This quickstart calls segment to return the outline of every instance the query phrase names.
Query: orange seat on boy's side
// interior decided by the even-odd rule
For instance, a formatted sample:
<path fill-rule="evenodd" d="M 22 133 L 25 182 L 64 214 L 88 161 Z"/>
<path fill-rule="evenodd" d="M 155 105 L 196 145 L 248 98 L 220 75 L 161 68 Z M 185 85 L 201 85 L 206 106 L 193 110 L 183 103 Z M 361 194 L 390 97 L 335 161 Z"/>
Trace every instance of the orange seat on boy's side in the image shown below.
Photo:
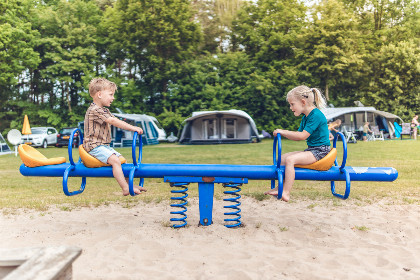
<path fill-rule="evenodd" d="M 88 153 L 83 147 L 83 145 L 80 145 L 79 148 L 79 154 L 82 161 L 85 166 L 91 168 L 95 168 L 99 167 L 110 166 L 110 164 L 106 164 L 100 161 Z M 120 156 L 119 158 L 121 163 L 122 164 L 126 163 L 126 159 L 124 157 Z"/>
<path fill-rule="evenodd" d="M 322 171 L 326 171 L 330 169 L 334 164 L 334 162 L 337 156 L 337 152 L 336 148 L 332 148 L 330 152 L 323 158 L 320 160 L 308 165 L 295 165 L 295 167 L 309 169 L 317 170 Z"/>
<path fill-rule="evenodd" d="M 50 158 L 45 157 L 44 155 L 34 148 L 26 144 L 23 144 L 19 145 L 18 150 L 20 157 L 25 166 L 30 167 L 38 167 L 42 166 L 51 165 L 61 164 L 66 162 L 66 158 L 62 157 Z"/>

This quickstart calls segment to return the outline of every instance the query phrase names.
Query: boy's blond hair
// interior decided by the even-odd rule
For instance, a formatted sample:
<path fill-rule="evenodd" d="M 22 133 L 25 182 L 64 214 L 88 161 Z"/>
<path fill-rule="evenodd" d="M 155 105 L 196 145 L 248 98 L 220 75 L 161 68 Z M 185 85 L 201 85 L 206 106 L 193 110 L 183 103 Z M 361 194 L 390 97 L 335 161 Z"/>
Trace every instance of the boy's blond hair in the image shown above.
<path fill-rule="evenodd" d="M 97 93 L 104 90 L 109 90 L 116 91 L 117 89 L 117 87 L 115 83 L 108 80 L 104 78 L 95 78 L 91 80 L 89 84 L 89 93 L 91 97 L 94 97 L 96 94 Z"/>

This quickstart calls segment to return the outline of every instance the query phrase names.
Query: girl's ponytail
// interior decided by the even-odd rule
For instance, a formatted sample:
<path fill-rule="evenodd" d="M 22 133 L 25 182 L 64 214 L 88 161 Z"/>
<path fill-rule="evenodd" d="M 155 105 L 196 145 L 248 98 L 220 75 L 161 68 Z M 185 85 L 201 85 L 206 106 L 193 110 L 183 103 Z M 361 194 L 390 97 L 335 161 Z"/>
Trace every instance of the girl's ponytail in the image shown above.
<path fill-rule="evenodd" d="M 322 109 L 326 108 L 327 107 L 327 103 L 325 98 L 324 96 L 319 89 L 313 88 L 310 90 L 313 92 L 314 96 L 314 100 L 317 107 L 317 108 Z"/>

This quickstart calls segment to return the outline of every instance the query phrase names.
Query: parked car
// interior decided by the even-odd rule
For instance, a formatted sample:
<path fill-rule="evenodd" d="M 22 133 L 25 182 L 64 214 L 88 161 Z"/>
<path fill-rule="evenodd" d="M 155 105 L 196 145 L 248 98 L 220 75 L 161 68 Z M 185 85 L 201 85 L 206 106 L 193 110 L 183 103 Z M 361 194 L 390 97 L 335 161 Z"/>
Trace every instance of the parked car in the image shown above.
<path fill-rule="evenodd" d="M 37 146 L 45 148 L 49 145 L 55 145 L 57 142 L 57 131 L 55 128 L 51 127 L 33 127 L 35 128 L 31 128 L 31 130 L 32 134 L 26 135 L 22 135 L 21 139 L 21 143 L 27 144 L 30 145 L 37 147 Z"/>
<path fill-rule="evenodd" d="M 69 139 L 73 130 L 77 128 L 78 127 L 69 127 L 65 128 L 62 128 L 57 135 L 57 141 L 56 145 L 57 147 L 68 146 L 69 142 Z M 78 132 L 76 132 L 73 139 L 73 147 L 78 147 L 80 142 L 80 138 L 79 137 Z"/>

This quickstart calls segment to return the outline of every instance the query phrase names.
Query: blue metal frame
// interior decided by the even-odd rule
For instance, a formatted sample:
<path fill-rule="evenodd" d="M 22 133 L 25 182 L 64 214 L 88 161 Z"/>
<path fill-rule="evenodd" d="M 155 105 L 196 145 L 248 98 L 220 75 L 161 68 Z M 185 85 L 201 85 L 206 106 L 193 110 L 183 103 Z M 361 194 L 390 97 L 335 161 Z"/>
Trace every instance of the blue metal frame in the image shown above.
<path fill-rule="evenodd" d="M 281 154 L 282 150 L 281 141 L 281 135 L 278 133 L 274 139 L 273 144 L 273 165 L 275 166 L 276 170 L 275 170 L 278 183 L 278 192 L 277 199 L 281 199 L 283 191 L 283 179 L 284 173 L 281 169 Z M 275 179 L 271 181 L 271 189 L 275 188 Z"/>
<path fill-rule="evenodd" d="M 332 194 L 336 197 L 344 200 L 348 198 L 350 194 L 351 183 L 350 182 L 350 176 L 348 170 L 346 169 L 345 168 L 347 156 L 347 144 L 344 136 L 341 132 L 337 132 L 334 138 L 333 145 L 334 149 L 336 146 L 337 140 L 339 135 L 341 139 L 343 144 L 343 154 L 342 163 L 339 169 L 340 173 L 344 173 L 345 177 L 346 187 L 344 195 L 335 192 L 335 182 L 331 180 L 331 190 Z M 335 166 L 339 166 L 336 158 L 335 162 Z"/>
<path fill-rule="evenodd" d="M 72 145 L 75 133 L 79 131 L 81 146 L 83 143 L 83 135 L 80 129 L 76 127 L 72 132 L 69 139 L 68 152 L 70 164 L 65 170 L 63 174 L 63 179 L 62 183 L 63 191 L 67 196 L 71 196 L 76 195 L 81 193 L 85 190 L 86 184 L 86 177 L 82 177 L 82 181 L 80 189 L 76 191 L 70 192 L 68 189 L 68 179 L 70 172 L 75 171 L 76 167 L 76 165 L 73 160 L 72 153 Z M 79 156 L 79 159 L 77 163 L 79 164 L 81 163 L 81 159 Z"/>
<path fill-rule="evenodd" d="M 142 160 L 142 149 L 143 145 L 141 135 L 138 134 L 138 132 L 135 132 L 133 138 L 132 147 L 132 151 L 133 167 L 130 171 L 129 176 L 129 192 L 131 196 L 133 196 L 137 195 L 134 191 L 134 175 L 136 171 L 140 169 L 140 165 Z M 138 160 L 137 162 L 136 155 L 136 143 L 138 139 L 139 141 L 139 153 Z M 144 178 L 140 178 L 139 185 L 139 187 L 143 187 L 144 183 Z"/>
<path fill-rule="evenodd" d="M 180 215 L 182 216 L 179 218 L 171 218 L 171 221 L 177 222 L 181 222 L 181 224 L 173 224 L 172 227 L 176 228 L 186 226 L 187 224 L 186 220 L 187 216 L 186 213 L 187 209 L 186 207 L 187 203 L 186 199 L 188 196 L 185 192 L 189 190 L 185 186 L 191 183 L 198 183 L 199 199 L 200 225 L 204 226 L 208 226 L 212 224 L 212 212 L 213 208 L 214 186 L 215 183 L 222 183 L 226 187 L 235 188 L 235 190 L 226 191 L 223 193 L 230 195 L 234 195 L 234 197 L 225 199 L 223 200 L 234 204 L 232 205 L 224 206 L 224 208 L 233 209 L 233 212 L 227 212 L 223 215 L 233 215 L 237 217 L 223 220 L 232 223 L 225 225 L 227 227 L 236 227 L 241 225 L 240 216 L 239 214 L 241 211 L 239 207 L 241 204 L 238 200 L 242 197 L 237 193 L 241 191 L 239 186 L 248 183 L 248 178 L 205 177 L 172 176 L 165 176 L 163 181 L 171 184 L 171 187 L 185 187 L 185 189 L 179 190 L 172 190 L 171 193 L 181 193 L 185 195 L 181 197 L 171 197 L 171 200 L 179 200 L 182 202 L 171 204 L 171 207 L 178 207 L 183 210 L 177 211 L 172 211 L 171 214 Z"/>
<path fill-rule="evenodd" d="M 232 217 L 224 220 L 229 223 L 225 227 L 236 227 L 241 225 L 239 194 L 241 184 L 248 184 L 248 179 L 259 180 L 271 180 L 271 187 L 275 188 L 275 181 L 278 180 L 278 198 L 282 197 L 285 167 L 281 165 L 281 137 L 278 133 L 273 142 L 273 165 L 233 165 L 199 164 L 142 164 L 142 150 L 143 144 L 137 132 L 135 132 L 132 147 L 133 164 L 123 164 L 122 169 L 125 176 L 129 178 L 129 192 L 134 197 L 134 178 L 140 178 L 139 186 L 143 188 L 144 178 L 162 178 L 173 186 L 182 189 L 170 191 L 175 194 L 182 194 L 178 197 L 171 197 L 172 200 L 180 201 L 170 205 L 181 209 L 170 213 L 182 216 L 177 218 L 170 218 L 174 222 L 179 222 L 172 227 L 182 227 L 187 225 L 187 184 L 192 183 L 199 183 L 200 224 L 206 226 L 212 224 L 212 215 L 214 188 L 214 183 L 222 183 L 226 187 L 233 188 L 223 193 L 234 196 L 223 200 L 232 204 L 223 207 L 231 211 L 224 214 Z M 345 200 L 349 197 L 351 181 L 394 181 L 398 176 L 398 172 L 393 168 L 384 167 L 368 168 L 346 167 L 347 147 L 343 134 L 336 133 L 332 147 L 336 148 L 337 138 L 341 137 L 343 144 L 343 158 L 340 167 L 336 158 L 333 166 L 327 171 L 319 171 L 299 168 L 295 168 L 295 180 L 305 180 L 331 181 L 331 191 L 334 196 Z M 30 168 L 22 164 L 20 168 L 21 174 L 25 176 L 40 176 L 63 177 L 63 190 L 66 195 L 71 196 L 82 193 L 86 185 L 86 177 L 114 177 L 110 166 L 98 168 L 88 168 L 83 165 L 81 158 L 75 163 L 72 156 L 72 145 L 75 133 L 79 132 L 81 141 L 83 145 L 83 135 L 80 129 L 74 129 L 69 140 L 68 152 L 70 163 Z M 68 189 L 68 177 L 83 177 L 80 189 L 71 193 Z M 346 189 L 343 195 L 335 192 L 335 181 L 346 181 Z M 139 149 L 138 158 L 136 158 L 136 150 L 137 140 L 139 140 Z"/>

